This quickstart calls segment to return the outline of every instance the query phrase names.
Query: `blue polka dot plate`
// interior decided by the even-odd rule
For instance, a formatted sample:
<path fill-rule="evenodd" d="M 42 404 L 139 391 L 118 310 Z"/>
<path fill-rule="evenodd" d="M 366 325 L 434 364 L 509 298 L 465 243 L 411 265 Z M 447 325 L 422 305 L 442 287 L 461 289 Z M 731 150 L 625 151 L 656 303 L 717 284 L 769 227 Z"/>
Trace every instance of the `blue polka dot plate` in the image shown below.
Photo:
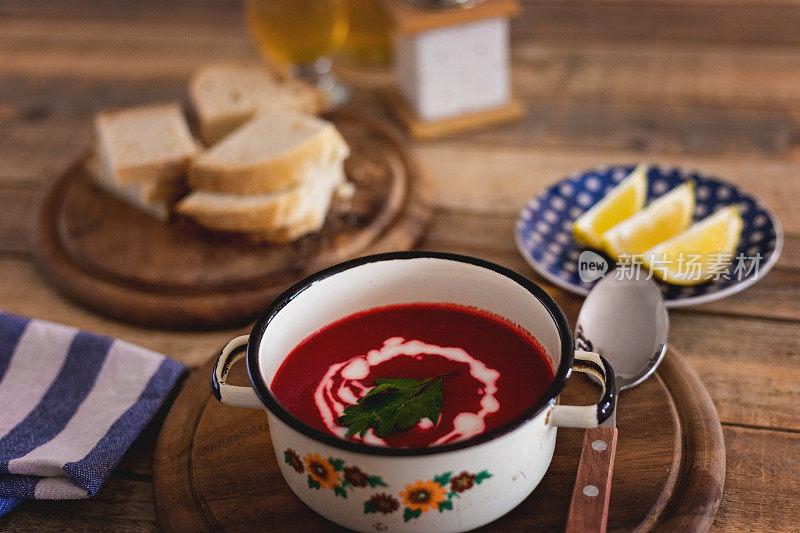
<path fill-rule="evenodd" d="M 587 259 L 614 267 L 613 260 L 596 250 L 591 251 L 572 237 L 572 225 L 575 219 L 590 208 L 632 171 L 634 166 L 615 166 L 592 169 L 564 179 L 532 198 L 521 210 L 515 229 L 515 240 L 522 255 L 535 271 L 550 282 L 566 290 L 586 296 L 598 277 L 586 272 Z M 648 171 L 648 202 L 690 179 L 695 182 L 696 209 L 693 215 L 696 222 L 726 205 L 737 204 L 743 220 L 743 226 L 739 246 L 726 269 L 717 273 L 711 281 L 696 286 L 677 286 L 658 281 L 667 307 L 680 307 L 700 304 L 723 298 L 743 290 L 763 277 L 777 261 L 783 246 L 783 233 L 776 215 L 757 198 L 722 180 L 696 172 L 661 166 L 651 166 Z"/>

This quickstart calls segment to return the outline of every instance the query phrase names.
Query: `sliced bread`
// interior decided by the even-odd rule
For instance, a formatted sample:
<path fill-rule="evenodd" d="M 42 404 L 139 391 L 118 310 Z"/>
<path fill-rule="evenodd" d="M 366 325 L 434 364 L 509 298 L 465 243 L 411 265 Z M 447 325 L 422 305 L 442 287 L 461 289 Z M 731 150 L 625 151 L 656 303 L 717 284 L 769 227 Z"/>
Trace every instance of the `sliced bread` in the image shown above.
<path fill-rule="evenodd" d="M 189 184 L 195 190 L 242 195 L 271 193 L 292 187 L 327 171 L 332 166 L 341 167 L 350 150 L 341 135 L 332 123 L 312 116 L 286 111 L 259 112 L 255 117 L 195 159 L 189 171 Z"/>
<path fill-rule="evenodd" d="M 183 176 L 176 179 L 151 181 L 126 185 L 119 184 L 108 173 L 97 157 L 93 157 L 87 162 L 87 167 L 94 182 L 109 193 L 153 216 L 163 221 L 167 221 L 170 217 L 174 205 L 188 190 Z"/>
<path fill-rule="evenodd" d="M 258 243 L 266 242 L 282 244 L 294 241 L 305 235 L 315 232 L 321 229 L 324 224 L 327 214 L 319 209 L 315 209 L 307 214 L 303 219 L 291 225 L 263 231 L 255 233 L 249 233 L 245 235 L 251 242 Z"/>
<path fill-rule="evenodd" d="M 137 183 L 174 180 L 184 174 L 190 161 L 198 151 L 196 144 L 190 133 L 186 120 L 179 104 L 178 103 L 151 105 L 100 113 L 96 115 L 94 120 L 97 136 L 98 155 L 107 177 L 115 183 L 122 185 Z"/>
<path fill-rule="evenodd" d="M 320 228 L 327 214 L 334 190 L 343 184 L 345 179 L 342 165 L 330 166 L 328 171 L 317 175 L 317 178 L 279 192 L 250 195 L 241 195 L 195 190 L 182 199 L 175 208 L 178 212 L 189 217 L 202 226 L 215 231 L 251 233 L 266 233 L 284 230 L 288 233 L 293 227 L 305 225 L 305 231 L 313 231 Z"/>
<path fill-rule="evenodd" d="M 198 119 L 202 139 L 209 144 L 214 144 L 252 117 L 257 111 L 266 109 L 291 110 L 313 114 L 319 112 L 322 108 L 323 100 L 321 94 L 311 86 L 299 80 L 281 80 L 268 69 L 261 65 L 231 64 L 219 63 L 205 66 L 192 75 L 189 85 L 189 94 Z"/>

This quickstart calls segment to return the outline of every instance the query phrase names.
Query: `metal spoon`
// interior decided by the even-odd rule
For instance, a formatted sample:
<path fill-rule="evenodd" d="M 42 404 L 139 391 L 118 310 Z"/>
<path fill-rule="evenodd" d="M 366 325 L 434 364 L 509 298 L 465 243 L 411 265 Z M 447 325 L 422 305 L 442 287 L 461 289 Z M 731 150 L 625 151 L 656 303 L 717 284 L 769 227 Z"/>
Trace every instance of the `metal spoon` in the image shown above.
<path fill-rule="evenodd" d="M 653 373 L 665 355 L 668 335 L 668 318 L 661 292 L 656 284 L 637 269 L 611 271 L 593 287 L 581 307 L 576 328 L 576 347 L 602 354 L 610 363 L 614 370 L 616 388 L 620 391 L 639 385 Z M 572 496 L 566 530 L 570 532 L 605 532 L 617 435 L 615 411 L 609 419 L 600 426 L 586 430 L 578 472 Z"/>

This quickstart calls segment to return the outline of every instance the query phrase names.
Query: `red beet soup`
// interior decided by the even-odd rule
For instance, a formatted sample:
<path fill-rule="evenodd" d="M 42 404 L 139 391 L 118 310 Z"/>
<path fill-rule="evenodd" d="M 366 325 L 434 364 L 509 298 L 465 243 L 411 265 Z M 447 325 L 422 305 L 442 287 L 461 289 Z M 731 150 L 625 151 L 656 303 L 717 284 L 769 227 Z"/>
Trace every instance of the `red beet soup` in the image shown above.
<path fill-rule="evenodd" d="M 416 448 L 446 444 L 470 438 L 503 425 L 517 418 L 542 396 L 555 378 L 551 362 L 533 336 L 505 319 L 477 309 L 448 304 L 417 303 L 369 309 L 346 317 L 324 327 L 300 343 L 283 362 L 272 381 L 271 388 L 278 400 L 299 419 L 313 427 L 340 437 L 380 446 Z M 409 384 L 406 418 L 406 428 L 400 424 L 380 437 L 375 425 L 360 434 L 346 437 L 348 416 L 341 417 L 350 406 L 367 406 L 377 394 L 365 398 L 376 385 L 375 379 L 401 380 Z M 441 404 L 438 420 L 407 415 L 424 399 Z M 405 392 L 384 384 L 384 397 Z"/>

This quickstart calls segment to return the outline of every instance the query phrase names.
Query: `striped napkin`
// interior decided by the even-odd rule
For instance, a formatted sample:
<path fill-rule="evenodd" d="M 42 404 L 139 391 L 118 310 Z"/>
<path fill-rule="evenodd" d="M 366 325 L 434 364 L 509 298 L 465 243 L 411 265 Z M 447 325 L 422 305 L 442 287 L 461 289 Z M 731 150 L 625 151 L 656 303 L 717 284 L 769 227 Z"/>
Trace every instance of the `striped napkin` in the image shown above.
<path fill-rule="evenodd" d="M 161 355 L 126 342 L 92 334 L 62 325 L 0 313 L 0 517 L 25 499 L 76 499 L 94 496 L 131 444 L 151 419 L 184 370 L 184 366 Z"/>

